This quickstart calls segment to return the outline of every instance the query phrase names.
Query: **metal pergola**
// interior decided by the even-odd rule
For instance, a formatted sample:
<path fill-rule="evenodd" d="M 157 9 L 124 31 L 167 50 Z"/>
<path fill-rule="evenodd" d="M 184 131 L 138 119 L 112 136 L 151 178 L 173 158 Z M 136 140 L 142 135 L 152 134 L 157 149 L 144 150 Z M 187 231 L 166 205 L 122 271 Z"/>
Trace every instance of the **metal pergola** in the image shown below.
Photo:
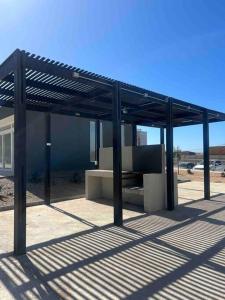
<path fill-rule="evenodd" d="M 96 140 L 99 146 L 99 121 L 113 121 L 113 160 L 114 224 L 119 226 L 123 224 L 122 209 L 122 200 L 121 127 L 122 123 L 132 124 L 133 141 L 136 141 L 136 125 L 152 126 L 160 128 L 160 141 L 164 144 L 164 129 L 166 129 L 167 194 L 167 210 L 174 210 L 174 182 L 173 159 L 173 127 L 203 124 L 204 164 L 204 193 L 205 199 L 210 199 L 209 145 L 209 123 L 214 122 L 225 121 L 225 114 L 138 87 L 98 75 L 17 49 L 0 66 L 0 105 L 14 108 L 14 187 L 15 191 L 14 208 L 14 253 L 18 255 L 26 253 L 26 110 L 46 112 L 45 198 L 45 203 L 50 205 L 50 177 L 51 133 L 50 126 L 52 113 L 88 118 L 96 120 L 97 135 Z"/>

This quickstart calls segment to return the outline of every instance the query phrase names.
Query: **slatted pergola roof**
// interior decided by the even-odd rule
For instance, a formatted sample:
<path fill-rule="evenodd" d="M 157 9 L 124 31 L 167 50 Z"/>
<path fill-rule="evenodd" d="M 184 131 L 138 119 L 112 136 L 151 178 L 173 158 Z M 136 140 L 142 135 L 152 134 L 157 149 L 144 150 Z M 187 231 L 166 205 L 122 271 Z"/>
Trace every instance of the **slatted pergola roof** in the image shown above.
<path fill-rule="evenodd" d="M 0 66 L 0 106 L 14 107 L 14 67 L 19 53 L 23 55 L 23 62 L 25 67 L 26 93 L 26 105 L 28 110 L 48 112 L 85 117 L 91 119 L 112 120 L 112 109 L 113 91 L 116 80 L 95 74 L 42 57 L 34 55 L 24 51 L 16 50 Z M 202 124 L 202 114 L 206 109 L 208 113 L 209 122 L 217 122 L 225 120 L 225 114 L 167 96 L 122 82 L 119 82 L 121 99 L 122 122 L 138 125 L 142 125 L 160 127 L 166 127 L 167 122 L 166 111 L 166 104 L 171 100 L 173 104 L 173 127 L 189 125 Z"/>
<path fill-rule="evenodd" d="M 204 199 L 210 199 L 209 137 L 209 122 L 225 121 L 225 114 L 141 88 L 88 72 L 23 51 L 16 49 L 0 66 L 0 106 L 14 107 L 14 253 L 18 255 L 26 253 L 26 184 L 27 180 L 26 171 L 27 162 L 26 131 L 26 110 L 31 110 L 45 112 L 45 141 L 44 145 L 45 157 L 45 173 L 44 178 L 45 204 L 50 205 L 51 199 L 51 113 L 55 113 L 83 117 L 91 119 L 112 121 L 113 126 L 113 190 L 114 224 L 119 226 L 123 224 L 122 169 L 121 122 L 132 124 L 132 141 L 136 146 L 136 125 L 142 125 L 159 127 L 162 139 L 164 141 L 164 128 L 166 128 L 166 201 L 168 210 L 173 210 L 175 206 L 175 187 L 173 155 L 173 127 L 199 124 L 203 124 L 204 182 Z M 100 122 L 96 122 L 96 148 L 99 152 Z"/>

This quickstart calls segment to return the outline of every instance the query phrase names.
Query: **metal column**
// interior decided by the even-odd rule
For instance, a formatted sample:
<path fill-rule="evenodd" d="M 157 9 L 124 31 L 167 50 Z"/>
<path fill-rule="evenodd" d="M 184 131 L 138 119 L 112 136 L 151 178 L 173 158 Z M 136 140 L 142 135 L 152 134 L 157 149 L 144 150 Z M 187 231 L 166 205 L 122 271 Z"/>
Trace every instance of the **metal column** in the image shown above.
<path fill-rule="evenodd" d="M 50 205 L 51 201 L 51 117 L 50 113 L 46 113 L 45 120 L 45 163 L 45 204 Z"/>
<path fill-rule="evenodd" d="M 204 198 L 206 199 L 210 199 L 210 177 L 209 158 L 209 132 L 208 113 L 206 109 L 203 113 L 203 148 L 204 166 Z"/>
<path fill-rule="evenodd" d="M 95 147 L 96 147 L 95 151 L 96 155 L 95 159 L 97 163 L 96 166 L 98 169 L 99 165 L 99 156 L 100 140 L 100 120 L 96 120 L 95 133 Z"/>
<path fill-rule="evenodd" d="M 137 126 L 134 124 L 130 125 L 132 126 L 132 146 L 137 146 Z"/>
<path fill-rule="evenodd" d="M 113 190 L 114 212 L 114 224 L 117 225 L 122 225 L 123 221 L 122 210 L 122 170 L 121 143 L 121 106 L 120 91 L 120 87 L 118 82 L 115 83 L 113 102 L 113 158 Z"/>
<path fill-rule="evenodd" d="M 15 54 L 16 63 L 16 67 L 14 79 L 14 100 L 15 104 L 14 115 L 14 255 L 21 255 L 26 253 L 26 95 L 25 70 L 23 53 L 19 51 Z"/>
<path fill-rule="evenodd" d="M 160 128 L 160 144 L 164 144 L 165 143 L 164 138 L 164 128 Z"/>
<path fill-rule="evenodd" d="M 174 208 L 174 172 L 173 151 L 173 104 L 172 100 L 168 100 L 167 107 L 167 117 L 166 138 L 166 153 L 167 173 L 167 209 L 169 210 L 173 210 Z"/>

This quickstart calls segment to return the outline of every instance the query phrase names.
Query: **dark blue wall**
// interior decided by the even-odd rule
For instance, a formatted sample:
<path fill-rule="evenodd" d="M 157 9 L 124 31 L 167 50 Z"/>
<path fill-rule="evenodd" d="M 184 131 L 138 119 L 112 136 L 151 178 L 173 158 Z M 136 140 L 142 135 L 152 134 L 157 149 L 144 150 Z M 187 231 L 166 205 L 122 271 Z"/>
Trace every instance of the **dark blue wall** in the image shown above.
<path fill-rule="evenodd" d="M 75 117 L 52 114 L 51 117 L 51 133 L 52 137 L 51 158 L 51 165 L 52 171 L 75 171 L 95 168 L 94 164 L 90 162 L 90 124 L 89 120 Z M 45 157 L 45 114 L 40 112 L 27 111 L 27 169 L 28 177 L 35 173 L 44 173 Z M 13 109 L 5 108 L 1 107 L 0 110 L 0 120 L 14 113 Z"/>
<path fill-rule="evenodd" d="M 68 116 L 58 115 L 52 115 L 52 132 L 51 130 L 52 137 L 52 169 L 56 171 L 63 170 L 83 170 L 91 168 L 93 164 L 90 161 L 90 124 L 89 120 L 85 119 Z"/>

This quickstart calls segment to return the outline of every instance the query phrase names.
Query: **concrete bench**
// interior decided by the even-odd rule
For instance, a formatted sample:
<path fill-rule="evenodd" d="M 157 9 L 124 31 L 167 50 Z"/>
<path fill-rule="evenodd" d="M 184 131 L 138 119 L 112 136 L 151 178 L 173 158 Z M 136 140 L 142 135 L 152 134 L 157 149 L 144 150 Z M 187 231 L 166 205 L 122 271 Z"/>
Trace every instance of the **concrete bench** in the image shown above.
<path fill-rule="evenodd" d="M 110 199 L 114 198 L 113 197 L 113 171 L 111 170 L 86 170 L 85 177 L 85 190 L 86 198 L 92 200 L 103 198 Z M 134 185 L 136 180 L 134 173 L 133 173 L 129 171 L 122 171 L 122 185 L 123 187 L 129 185 Z"/>
<path fill-rule="evenodd" d="M 144 211 L 149 212 L 160 210 L 166 208 L 166 174 L 164 173 L 159 174 L 157 173 L 143 174 L 143 185 L 138 187 L 137 183 L 137 173 L 128 171 L 122 171 L 122 181 L 123 201 L 129 203 L 137 205 L 141 205 L 144 207 Z M 86 170 L 86 179 L 85 190 L 87 199 L 94 200 L 103 198 L 113 200 L 113 170 Z M 175 204 L 176 206 L 178 201 L 177 192 L 177 176 L 175 172 L 175 180 L 174 184 L 175 190 Z"/>

